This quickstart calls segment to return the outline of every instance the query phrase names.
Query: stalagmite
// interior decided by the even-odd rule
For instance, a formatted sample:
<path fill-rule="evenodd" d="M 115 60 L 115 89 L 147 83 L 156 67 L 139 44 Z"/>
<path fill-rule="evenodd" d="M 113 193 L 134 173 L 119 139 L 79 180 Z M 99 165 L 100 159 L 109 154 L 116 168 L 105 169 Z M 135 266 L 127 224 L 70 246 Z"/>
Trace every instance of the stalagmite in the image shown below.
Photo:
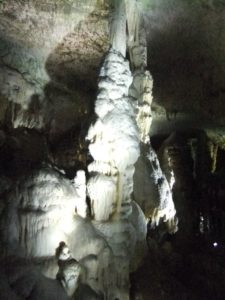
<path fill-rule="evenodd" d="M 60 282 L 65 290 L 68 296 L 71 297 L 75 292 L 78 287 L 79 279 L 81 272 L 81 267 L 79 264 L 72 256 L 69 249 L 65 243 L 61 242 L 58 248 L 57 249 L 57 253 L 58 263 L 59 269 L 56 277 Z"/>
<path fill-rule="evenodd" d="M 114 14 L 114 20 L 118 19 L 118 23 L 113 22 L 111 28 L 112 47 L 106 56 L 100 72 L 98 87 L 98 93 L 95 105 L 95 111 L 97 115 L 97 121 L 90 127 L 87 138 L 90 141 L 89 150 L 94 160 L 88 167 L 91 177 L 87 184 L 88 194 L 90 198 L 93 224 L 103 235 L 111 247 L 114 257 L 114 268 L 115 286 L 109 295 L 109 299 L 129 299 L 129 272 L 137 267 L 140 263 L 145 251 L 146 223 L 145 217 L 137 207 L 139 206 L 132 203 L 131 195 L 133 190 L 133 183 L 134 165 L 138 158 L 140 153 L 139 145 L 140 141 L 140 135 L 137 124 L 135 111 L 136 107 L 136 103 L 129 95 L 129 91 L 133 78 L 129 66 L 129 62 L 124 58 L 126 51 L 126 33 L 125 29 L 127 15 L 124 15 L 125 7 L 125 1 L 115 1 L 117 15 Z M 138 226 L 135 225 L 138 219 Z M 135 246 L 139 243 L 139 248 Z M 134 254 L 137 249 L 137 255 Z M 149 88 L 145 85 L 145 89 Z"/>
<path fill-rule="evenodd" d="M 97 220 L 102 221 L 100 216 L 102 204 L 108 202 L 107 204 L 109 211 L 104 213 L 109 216 L 117 216 L 129 214 L 129 209 L 130 195 L 132 191 L 132 177 L 134 171 L 133 166 L 139 155 L 139 135 L 134 116 L 134 106 L 128 96 L 128 90 L 132 79 L 128 63 L 119 52 L 112 49 L 106 58 L 100 73 L 99 88 L 99 92 L 96 103 L 95 110 L 99 118 L 96 122 L 90 129 L 87 137 L 90 141 L 89 149 L 91 154 L 96 161 L 89 166 L 89 171 L 94 171 L 99 174 L 92 177 L 88 184 L 88 189 L 92 204 L 93 214 L 97 216 Z M 105 191 L 106 200 L 101 190 Z M 111 196 L 108 198 L 109 190 Z M 131 187 L 127 190 L 128 185 Z M 104 216 L 102 220 L 106 220 Z M 97 202 L 101 203 L 98 206 Z"/>
<path fill-rule="evenodd" d="M 133 182 L 134 164 L 138 158 L 139 154 L 139 134 L 135 119 L 134 105 L 128 96 L 128 92 L 132 79 L 128 63 L 118 51 L 111 49 L 106 57 L 100 73 L 99 88 L 95 109 L 98 118 L 95 124 L 91 126 L 87 137 L 90 141 L 89 150 L 95 161 L 87 168 L 93 172 L 91 177 L 87 184 L 88 192 L 91 202 L 91 207 L 94 226 L 102 232 L 112 249 L 114 256 L 115 274 L 116 285 L 118 289 L 117 295 L 122 294 L 123 299 L 128 299 L 130 259 L 134 257 L 133 252 L 137 240 L 135 227 L 131 224 L 128 218 L 132 214 L 131 195 L 133 188 Z M 146 230 L 140 232 L 142 237 L 145 241 Z"/>

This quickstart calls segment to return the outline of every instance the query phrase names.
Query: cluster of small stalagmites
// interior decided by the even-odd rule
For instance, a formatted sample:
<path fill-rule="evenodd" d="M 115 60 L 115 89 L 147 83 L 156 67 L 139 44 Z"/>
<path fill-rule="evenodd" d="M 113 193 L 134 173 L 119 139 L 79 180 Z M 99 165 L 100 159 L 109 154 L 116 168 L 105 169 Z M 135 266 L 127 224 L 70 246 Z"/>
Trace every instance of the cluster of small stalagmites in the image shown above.
<path fill-rule="evenodd" d="M 87 218 L 86 189 L 86 181 L 84 171 L 78 171 L 73 183 L 67 179 L 58 171 L 54 170 L 48 167 L 29 173 L 29 177 L 19 178 L 15 187 L 6 199 L 5 207 L 0 219 L 0 244 L 4 246 L 4 255 L 7 257 L 11 255 L 29 258 L 30 262 L 37 264 L 42 273 L 47 277 L 54 279 L 58 270 L 57 277 L 68 295 L 72 294 L 76 288 L 82 299 L 100 299 L 96 295 L 101 291 L 107 292 L 110 284 L 114 281 L 109 276 L 112 257 L 111 250 L 102 235 L 98 232 Z M 84 271 L 81 283 L 77 288 L 77 282 L 80 270 Z M 55 251 L 58 246 L 57 254 L 58 266 L 55 257 Z M 86 298 L 82 295 L 89 295 Z M 61 244 L 60 241 L 66 241 Z"/>
<path fill-rule="evenodd" d="M 14 246 L 20 246 L 28 257 L 48 257 L 52 256 L 57 246 L 60 239 L 64 239 L 70 229 L 70 222 L 72 223 L 74 212 L 74 206 L 78 197 L 73 185 L 58 172 L 48 167 L 31 172 L 29 178 L 23 177 L 18 180 L 15 187 L 7 197 L 5 213 L 1 215 L 0 228 L 0 240 L 10 247 L 14 244 Z"/>
<path fill-rule="evenodd" d="M 73 295 L 78 287 L 80 274 L 82 269 L 78 262 L 73 258 L 69 249 L 67 245 L 63 242 L 62 241 L 56 251 L 56 256 L 58 260 L 58 263 L 59 269 L 56 277 L 60 282 L 69 297 Z"/>

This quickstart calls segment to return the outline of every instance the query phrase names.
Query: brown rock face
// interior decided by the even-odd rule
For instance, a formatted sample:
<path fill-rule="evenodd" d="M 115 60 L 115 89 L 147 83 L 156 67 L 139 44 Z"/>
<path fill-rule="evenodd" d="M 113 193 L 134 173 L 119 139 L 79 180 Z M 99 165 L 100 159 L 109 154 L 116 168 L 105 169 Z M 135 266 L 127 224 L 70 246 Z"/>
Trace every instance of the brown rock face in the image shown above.
<path fill-rule="evenodd" d="M 22 1 L 2 1 L 0 5 L 0 38 L 1 42 L 0 51 L 0 64 L 1 68 L 0 75 L 1 102 L 2 106 L 1 115 L 1 122 L 12 127 L 25 127 L 44 130 L 49 133 L 50 138 L 60 135 L 87 118 L 93 105 L 94 95 L 90 95 L 90 91 L 95 92 L 99 67 L 103 57 L 109 47 L 108 34 L 108 18 L 109 6 L 99 1 L 30 1 L 26 3 Z"/>

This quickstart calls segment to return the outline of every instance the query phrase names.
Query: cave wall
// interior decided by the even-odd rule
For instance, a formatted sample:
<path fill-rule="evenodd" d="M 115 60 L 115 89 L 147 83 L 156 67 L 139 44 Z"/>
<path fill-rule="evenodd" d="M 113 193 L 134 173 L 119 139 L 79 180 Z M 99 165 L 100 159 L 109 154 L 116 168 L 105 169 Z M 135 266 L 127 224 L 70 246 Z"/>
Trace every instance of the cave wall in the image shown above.
<path fill-rule="evenodd" d="M 12 189 L 15 200 L 18 180 L 24 180 L 26 187 L 27 174 L 35 179 L 32 169 L 47 163 L 56 165 L 55 176 L 66 176 L 56 168 L 62 168 L 72 180 L 78 168 L 86 169 L 91 160 L 85 137 L 91 122 L 95 120 L 94 110 L 100 67 L 110 46 L 109 29 L 109 20 L 112 19 L 110 1 L 12 1 L 1 0 L 0 5 L 0 173 L 0 193 L 1 197 L 0 212 L 4 212 L 8 204 L 6 196 Z M 220 242 L 224 226 L 224 186 L 223 182 L 224 146 L 224 96 L 225 86 L 224 75 L 225 39 L 224 22 L 225 6 L 223 1 L 204 0 L 194 1 L 177 0 L 161 1 L 144 1 L 140 3 L 144 8 L 145 29 L 147 34 L 148 66 L 154 79 L 152 113 L 153 121 L 150 134 L 152 139 L 162 138 L 164 142 L 175 129 L 182 138 L 173 140 L 164 149 L 171 150 L 169 155 L 173 161 L 172 168 L 175 174 L 176 183 L 173 190 L 173 195 L 180 220 L 180 236 L 187 239 L 186 245 L 190 245 L 193 233 L 211 243 L 215 236 Z M 184 261 L 184 256 L 172 249 L 173 245 L 178 245 L 181 239 L 175 237 L 175 242 L 165 241 L 163 237 L 170 239 L 163 227 L 162 234 L 159 229 L 160 242 L 154 242 L 154 232 L 150 238 L 150 251 L 155 244 L 160 256 L 151 258 L 148 271 L 153 266 L 153 272 L 147 273 L 152 282 L 152 288 L 159 292 L 158 282 L 163 278 L 166 282 L 168 275 L 160 271 L 167 262 L 166 272 L 182 272 L 183 265 L 190 273 L 195 271 L 197 260 L 193 259 L 191 250 L 185 250 L 189 260 Z M 81 232 L 86 228 L 89 235 L 85 242 L 88 248 L 87 255 L 92 255 L 100 243 L 101 252 L 94 253 L 97 257 L 103 254 L 109 259 L 111 253 L 108 244 L 116 245 L 118 236 L 109 236 L 106 244 L 101 238 L 112 224 L 107 224 L 106 229 L 97 223 L 93 226 L 78 218 L 74 221 L 82 231 L 76 230 L 76 239 L 83 239 Z M 91 290 L 82 285 L 85 292 L 77 291 L 82 295 L 90 293 L 93 299 L 101 299 L 101 295 L 93 292 L 99 289 L 98 277 L 85 279 Z M 135 232 L 137 217 L 145 235 L 144 216 L 139 207 L 132 204 L 133 214 L 130 221 Z M 26 284 L 22 281 L 16 284 L 12 274 L 7 274 L 7 261 L 1 266 L 8 277 L 4 282 L 19 289 L 20 284 Z M 122 221 L 118 227 L 124 227 L 123 238 L 129 251 L 128 238 L 130 227 Z M 210 272 L 210 251 L 206 256 L 200 268 Z M 96 267 L 96 258 L 92 257 L 85 263 L 87 268 Z M 104 277 L 107 268 L 115 272 L 114 266 L 105 264 L 100 276 Z M 214 270 L 216 275 L 225 271 L 217 262 Z M 212 296 L 214 287 L 207 276 L 208 290 Z M 173 300 L 173 293 L 176 289 L 170 280 L 172 287 L 168 294 Z M 187 296 L 186 289 L 182 286 L 178 299 L 182 295 Z M 71 248 L 81 253 L 73 239 Z M 166 173 L 163 158 L 159 160 L 162 170 Z M 164 299 L 166 292 L 160 296 L 155 294 L 156 299 Z M 193 148 L 190 143 L 194 138 L 197 148 Z M 34 290 L 33 298 L 42 292 Z M 43 283 L 43 293 L 45 284 L 42 277 L 37 281 Z M 205 278 L 202 274 L 198 280 L 202 283 Z M 5 217 L 10 225 L 10 213 Z M 149 192 L 143 189 L 143 194 L 150 194 L 155 190 Z M 31 180 L 31 191 L 36 183 Z M 97 239 L 90 245 L 93 235 Z M 58 263 L 54 260 L 54 273 Z M 128 50 L 126 55 L 129 60 L 131 54 Z M 180 282 L 176 276 L 173 284 Z M 67 299 L 66 295 L 62 293 L 61 299 Z M 145 295 L 147 300 L 150 294 L 148 290 Z M 27 274 L 33 274 L 31 266 Z M 147 182 L 139 177 L 140 183 Z M 138 181 L 137 190 L 142 188 Z M 154 147 L 156 152 L 160 155 L 159 149 Z M 25 197 L 29 194 L 25 187 Z M 76 259 L 84 259 L 77 254 Z M 128 289 L 128 279 L 124 285 Z M 33 209 L 28 205 L 25 210 Z M 53 288 L 58 289 L 57 285 L 53 284 Z M 174 217 L 175 211 L 173 206 L 172 212 Z M 9 288 L 7 293 L 13 293 Z M 187 266 L 191 260 L 191 267 Z"/>

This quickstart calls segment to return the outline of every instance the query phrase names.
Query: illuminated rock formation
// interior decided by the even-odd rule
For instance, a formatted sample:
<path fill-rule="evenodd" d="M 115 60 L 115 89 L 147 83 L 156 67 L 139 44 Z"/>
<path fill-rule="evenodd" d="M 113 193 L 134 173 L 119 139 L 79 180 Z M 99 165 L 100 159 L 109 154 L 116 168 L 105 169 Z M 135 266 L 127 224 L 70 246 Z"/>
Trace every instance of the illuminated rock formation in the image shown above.
<path fill-rule="evenodd" d="M 143 17 L 135 4 L 131 1 L 132 5 L 127 2 L 129 41 L 129 50 L 131 59 L 131 63 L 133 67 L 133 82 L 129 91 L 131 96 L 133 97 L 137 104 L 137 110 L 136 119 L 140 134 L 140 144 L 141 154 L 138 161 L 135 166 L 134 183 L 134 196 L 136 201 L 140 204 L 146 215 L 151 221 L 153 226 L 158 225 L 160 220 L 160 219 L 168 223 L 168 228 L 169 232 L 177 232 L 177 225 L 176 212 L 173 201 L 171 189 L 164 174 L 161 169 L 157 156 L 151 145 L 149 137 L 152 118 L 151 106 L 152 102 L 152 93 L 153 81 L 149 71 L 146 70 L 147 64 L 147 45 L 145 28 L 143 22 Z"/>
<path fill-rule="evenodd" d="M 95 110 L 98 118 L 95 124 L 91 126 L 87 137 L 90 141 L 89 150 L 95 161 L 89 165 L 88 169 L 92 172 L 92 176 L 87 184 L 88 192 L 91 202 L 91 211 L 94 225 L 103 235 L 112 249 L 114 260 L 114 269 L 115 285 L 110 295 L 110 299 L 117 297 L 124 299 L 129 299 L 129 274 L 131 265 L 136 267 L 141 260 L 145 248 L 146 224 L 144 216 L 140 210 L 137 210 L 137 214 L 133 214 L 133 223 L 131 222 L 132 208 L 131 194 L 133 190 L 133 182 L 134 164 L 138 158 L 139 154 L 139 134 L 135 119 L 134 104 L 128 96 L 128 90 L 132 80 L 128 62 L 124 58 L 118 51 L 112 49 L 106 57 L 100 73 L 99 90 Z M 137 253 L 137 259 L 135 256 L 135 251 L 137 243 L 141 243 L 142 252 Z M 140 221 L 139 226 L 134 225 L 139 218 Z"/>
<path fill-rule="evenodd" d="M 129 204 L 131 200 L 130 195 L 132 191 L 132 178 L 134 170 L 134 165 L 139 155 L 139 135 L 135 120 L 134 105 L 128 95 L 128 90 L 132 79 L 128 63 L 118 51 L 111 50 L 106 58 L 100 73 L 99 92 L 96 103 L 96 112 L 99 117 L 94 125 L 91 126 L 87 137 L 90 141 L 89 151 L 95 160 L 89 167 L 89 171 L 97 173 L 88 183 L 89 197 L 90 195 L 93 215 L 100 214 L 100 211 L 95 211 L 95 207 L 99 207 L 103 204 L 102 209 L 104 209 L 104 203 L 108 200 L 108 207 L 113 207 L 109 213 L 106 212 L 108 218 L 102 217 L 102 221 L 110 220 L 109 217 L 124 216 L 129 215 Z M 101 221 L 101 217 L 99 215 L 96 220 Z M 104 193 L 104 186 L 108 186 L 105 190 L 106 196 Z M 104 200 L 104 195 L 112 200 L 106 199 Z M 94 195 L 95 191 L 99 195 Z M 100 204 L 95 203 L 99 200 Z M 108 197 L 109 190 L 111 191 Z"/>
<path fill-rule="evenodd" d="M 225 207 L 224 202 L 225 147 L 224 102 L 225 90 L 224 46 L 225 34 L 224 1 L 220 0 L 92 0 L 0 0 L 0 248 L 0 300 L 60 300 L 115 300 L 138 299 L 224 299 L 224 266 L 222 258 L 224 254 Z M 179 219 L 179 232 L 171 236 L 177 229 L 177 215 Z M 148 249 L 146 250 L 146 231 Z"/>
<path fill-rule="evenodd" d="M 71 254 L 70 251 L 65 243 L 61 242 L 58 248 L 56 253 L 58 260 L 58 264 L 59 268 L 58 272 L 56 276 L 58 280 L 59 280 L 66 292 L 69 297 L 70 297 L 74 294 L 78 287 L 79 279 L 81 271 L 81 267 L 78 262 L 74 259 L 73 259 Z"/>

